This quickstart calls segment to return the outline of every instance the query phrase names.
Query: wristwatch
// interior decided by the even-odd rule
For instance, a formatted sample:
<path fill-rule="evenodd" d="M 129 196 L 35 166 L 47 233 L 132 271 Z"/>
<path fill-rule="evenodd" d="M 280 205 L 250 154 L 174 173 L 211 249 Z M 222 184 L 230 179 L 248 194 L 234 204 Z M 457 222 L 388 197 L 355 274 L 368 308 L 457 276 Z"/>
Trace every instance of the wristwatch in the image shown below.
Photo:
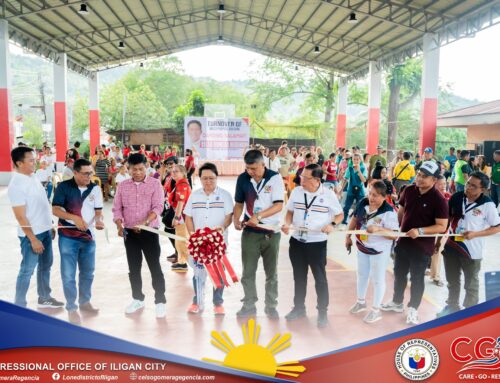
<path fill-rule="evenodd" d="M 149 226 L 150 222 L 150 221 L 148 218 L 145 223 L 146 226 Z"/>
<path fill-rule="evenodd" d="M 181 217 L 179 216 L 175 216 L 174 218 L 179 221 L 181 220 Z"/>
<path fill-rule="evenodd" d="M 261 221 L 262 220 L 262 216 L 259 214 L 257 214 L 256 217 L 258 221 Z"/>
<path fill-rule="evenodd" d="M 421 236 L 425 234 L 424 231 L 424 229 L 422 228 L 418 228 L 418 234 Z"/>

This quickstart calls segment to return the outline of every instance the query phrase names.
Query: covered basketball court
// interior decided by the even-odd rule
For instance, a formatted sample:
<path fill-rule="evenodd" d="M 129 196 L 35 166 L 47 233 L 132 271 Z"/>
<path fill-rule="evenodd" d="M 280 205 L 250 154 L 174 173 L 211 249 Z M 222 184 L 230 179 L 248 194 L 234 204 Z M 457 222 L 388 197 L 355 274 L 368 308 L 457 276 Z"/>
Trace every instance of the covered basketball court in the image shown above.
<path fill-rule="evenodd" d="M 336 146 L 345 146 L 347 95 L 348 82 L 367 76 L 369 83 L 369 114 L 366 145 L 368 152 L 374 152 L 378 142 L 380 123 L 381 83 L 383 69 L 417 55 L 423 55 L 424 69 L 422 83 L 420 148 L 435 145 L 440 47 L 464 37 L 473 37 L 475 33 L 500 22 L 500 0 L 422 0 L 416 1 L 374 0 L 227 0 L 222 2 L 215 0 L 119 0 L 37 0 L 21 1 L 1 1 L 0 12 L 0 184 L 7 184 L 12 169 L 9 154 L 14 142 L 13 118 L 11 100 L 9 42 L 14 42 L 53 62 L 54 74 L 54 103 L 57 161 L 63 162 L 68 143 L 67 92 L 67 76 L 69 69 L 87 77 L 89 82 L 89 119 L 91 148 L 99 144 L 99 73 L 109 68 L 218 42 L 289 60 L 298 64 L 328 70 L 340 78 L 336 127 Z M 241 323 L 234 318 L 242 296 L 241 286 L 228 288 L 225 294 L 227 315 L 217 319 L 209 309 L 200 316 L 189 316 L 186 311 L 191 299 L 191 274 L 174 274 L 164 259 L 170 250 L 165 239 L 162 261 L 167 282 L 167 321 L 155 321 L 148 276 L 144 280 L 148 308 L 139 316 L 128 318 L 122 314 L 130 296 L 124 247 L 120 238 L 115 236 L 109 203 L 104 212 L 106 224 L 110 229 L 110 243 L 99 237 L 93 302 L 102 309 L 98 317 L 84 318 L 83 326 L 153 347 L 196 358 L 210 355 L 214 350 L 210 343 L 210 331 L 223 329 L 237 340 Z M 348 255 L 343 246 L 343 235 L 332 236 L 329 246 L 330 327 L 319 331 L 316 326 L 314 285 L 311 277 L 307 301 L 310 318 L 289 324 L 282 318 L 278 321 L 268 320 L 263 313 L 263 288 L 259 288 L 258 320 L 263 324 L 262 344 L 279 332 L 292 332 L 292 347 L 283 358 L 287 360 L 315 355 L 406 328 L 403 316 L 387 314 L 384 319 L 371 326 L 347 312 L 356 297 L 355 254 Z M 5 188 L 0 188 L 0 215 L 5 218 L 0 236 L 8 256 L 0 272 L 0 299 L 11 300 L 18 263 L 18 249 L 13 216 L 8 205 Z M 289 261 L 287 240 L 284 236 L 281 242 L 279 268 L 279 310 L 282 317 L 292 306 L 293 278 Z M 445 288 L 426 286 L 427 295 L 419 311 L 423 321 L 431 320 L 444 300 Z M 231 227 L 229 255 L 239 274 L 240 234 Z M 56 245 L 53 276 L 54 296 L 62 297 Z M 221 179 L 221 186 L 234 192 L 234 179 Z M 489 258 L 493 259 L 493 249 L 500 245 L 496 239 L 488 240 Z M 392 275 L 387 272 L 387 299 L 392 293 Z M 29 297 L 29 306 L 34 307 L 36 292 L 33 285 Z M 265 277 L 261 270 L 257 277 L 258 285 L 263 287 Z M 485 266 L 493 270 L 499 267 L 498 260 Z M 62 319 L 67 319 L 62 310 L 54 314 Z"/>

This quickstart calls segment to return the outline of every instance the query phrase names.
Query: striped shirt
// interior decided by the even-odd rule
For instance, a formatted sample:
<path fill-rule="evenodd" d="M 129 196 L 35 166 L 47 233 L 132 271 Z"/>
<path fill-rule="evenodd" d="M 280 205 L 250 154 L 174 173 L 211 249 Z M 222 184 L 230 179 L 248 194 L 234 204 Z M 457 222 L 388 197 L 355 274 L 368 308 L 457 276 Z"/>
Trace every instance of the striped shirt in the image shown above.
<path fill-rule="evenodd" d="M 145 177 L 142 182 L 135 182 L 132 178 L 121 182 L 113 201 L 113 208 L 114 222 L 121 219 L 125 228 L 132 228 L 141 222 L 146 220 L 150 212 L 155 212 L 157 216 L 150 224 L 151 227 L 159 227 L 159 217 L 161 216 L 163 209 L 164 196 L 163 189 L 159 181 L 152 177 Z"/>

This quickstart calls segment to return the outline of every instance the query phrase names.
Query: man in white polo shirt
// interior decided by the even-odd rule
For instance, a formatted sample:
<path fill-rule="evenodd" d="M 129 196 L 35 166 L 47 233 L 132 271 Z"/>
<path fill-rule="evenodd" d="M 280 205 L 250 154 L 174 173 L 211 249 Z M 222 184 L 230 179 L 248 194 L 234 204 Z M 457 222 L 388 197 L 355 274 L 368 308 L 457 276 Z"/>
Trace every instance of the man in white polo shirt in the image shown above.
<path fill-rule="evenodd" d="M 199 168 L 198 173 L 203 187 L 192 192 L 188 200 L 184 209 L 185 219 L 187 229 L 190 234 L 199 229 L 207 227 L 212 229 L 217 228 L 224 236 L 224 237 L 227 246 L 228 242 L 228 228 L 231 224 L 233 211 L 233 202 L 231 194 L 227 191 L 217 186 L 218 169 L 213 163 L 205 163 Z M 204 289 L 207 273 L 203 265 L 197 264 L 190 255 L 188 262 L 194 268 L 193 285 L 195 294 L 192 305 L 188 309 L 188 313 L 196 314 L 204 309 Z M 214 289 L 213 293 L 214 315 L 224 315 L 223 298 L 223 287 Z"/>
<path fill-rule="evenodd" d="M 60 308 L 64 304 L 51 297 L 50 278 L 50 270 L 53 262 L 52 239 L 52 219 L 51 208 L 44 188 L 34 173 L 35 167 L 35 157 L 31 148 L 25 147 L 16 147 L 10 154 L 16 170 L 13 174 L 8 187 L 8 195 L 14 213 L 19 225 L 18 234 L 21 244 L 22 261 L 17 279 L 16 287 L 15 304 L 23 307 L 27 306 L 26 297 L 33 271 L 37 268 L 38 308 Z"/>
<path fill-rule="evenodd" d="M 292 264 L 295 284 L 294 305 L 292 311 L 285 316 L 289 322 L 306 316 L 305 302 L 308 268 L 310 267 L 314 277 L 317 296 L 318 319 L 317 324 L 319 328 L 324 327 L 328 325 L 327 311 L 329 300 L 328 284 L 326 275 L 327 245 L 328 234 L 334 229 L 334 225 L 343 222 L 343 210 L 334 192 L 321 184 L 323 173 L 321 166 L 317 164 L 309 164 L 304 169 L 301 175 L 301 185 L 293 190 L 287 205 L 287 211 L 284 224 L 282 228 L 283 233 L 288 234 L 292 225 L 300 230 L 294 230 L 290 239 L 289 255 Z"/>
<path fill-rule="evenodd" d="M 265 289 L 266 293 L 265 300 L 265 314 L 272 319 L 277 319 L 279 315 L 276 309 L 278 292 L 277 269 L 277 262 L 281 233 L 258 228 L 258 224 L 279 225 L 285 190 L 281 176 L 276 172 L 266 168 L 263 156 L 259 150 L 249 150 L 244 157 L 246 171 L 238 176 L 235 195 L 235 205 L 233 221 L 236 229 L 241 231 L 244 227 L 241 241 L 243 270 L 241 282 L 244 290 L 243 306 L 237 313 L 238 317 L 254 316 L 256 312 L 255 304 L 258 300 L 255 281 L 259 258 L 262 256 L 266 278 Z M 244 210 L 244 217 L 243 222 L 239 221 Z"/>
<path fill-rule="evenodd" d="M 479 273 L 483 256 L 484 237 L 500 233 L 500 219 L 495 205 L 491 199 L 483 194 L 488 189 L 489 183 L 488 176 L 481 172 L 473 172 L 465 184 L 465 190 L 456 192 L 449 201 L 450 217 L 450 228 L 452 233 L 464 235 L 459 237 L 453 236 L 449 237 L 444 248 L 443 255 L 446 277 L 448 284 L 448 297 L 445 308 L 439 313 L 438 317 L 453 313 L 461 309 L 459 304 L 461 285 L 461 275 L 463 271 L 465 294 L 463 304 L 465 308 L 478 304 L 479 298 Z"/>

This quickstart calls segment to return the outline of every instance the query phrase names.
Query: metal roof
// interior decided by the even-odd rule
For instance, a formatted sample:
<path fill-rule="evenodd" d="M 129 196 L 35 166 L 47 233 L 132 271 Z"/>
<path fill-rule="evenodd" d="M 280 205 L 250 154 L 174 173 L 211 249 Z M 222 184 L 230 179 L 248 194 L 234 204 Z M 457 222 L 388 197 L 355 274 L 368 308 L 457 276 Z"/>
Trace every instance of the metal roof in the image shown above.
<path fill-rule="evenodd" d="M 89 0 L 85 1 L 65 0 L 0 0 L 0 17 L 8 20 L 10 38 L 20 45 L 57 62 L 59 52 L 67 52 L 69 69 L 87 75 L 98 70 L 215 43 L 221 35 L 226 44 L 293 61 L 300 64 L 321 68 L 358 78 L 366 73 L 369 61 L 379 61 L 381 66 L 392 65 L 422 52 L 422 36 L 428 32 L 436 34 L 437 43 L 441 46 L 496 24 L 500 23 L 500 0 L 224 0 Z M 82 3 L 86 4 L 89 12 L 86 16 L 78 12 Z M 353 24 L 348 22 L 351 12 L 355 12 L 358 22 Z M 216 61 L 218 57 L 207 57 L 207 64 Z M 218 13 L 219 5 L 224 4 L 224 13 Z M 124 43 L 125 49 L 118 48 L 120 41 Z"/>
<path fill-rule="evenodd" d="M 483 103 L 472 106 L 459 109 L 438 115 L 437 125 L 440 127 L 462 127 L 472 125 L 496 125 L 500 124 L 500 100 L 497 100 L 489 102 Z"/>

